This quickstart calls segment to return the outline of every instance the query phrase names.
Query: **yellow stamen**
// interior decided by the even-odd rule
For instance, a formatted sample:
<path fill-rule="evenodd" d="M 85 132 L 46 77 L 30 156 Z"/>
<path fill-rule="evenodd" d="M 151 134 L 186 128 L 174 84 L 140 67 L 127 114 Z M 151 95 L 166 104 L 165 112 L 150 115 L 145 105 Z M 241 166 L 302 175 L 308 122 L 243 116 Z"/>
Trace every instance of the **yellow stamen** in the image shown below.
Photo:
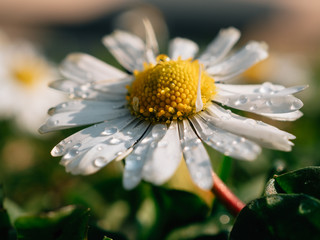
<path fill-rule="evenodd" d="M 183 119 L 196 113 L 196 107 L 197 93 L 201 95 L 203 106 L 213 98 L 215 91 L 214 79 L 205 72 L 197 60 L 193 61 L 191 59 L 185 60 L 172 60 L 162 54 L 157 57 L 157 64 L 144 64 L 144 70 L 140 71 L 134 71 L 135 80 L 128 89 L 128 100 L 132 113 L 136 115 L 152 122 L 169 122 L 175 119 Z M 201 84 L 201 91 L 197 91 L 198 84 Z"/>

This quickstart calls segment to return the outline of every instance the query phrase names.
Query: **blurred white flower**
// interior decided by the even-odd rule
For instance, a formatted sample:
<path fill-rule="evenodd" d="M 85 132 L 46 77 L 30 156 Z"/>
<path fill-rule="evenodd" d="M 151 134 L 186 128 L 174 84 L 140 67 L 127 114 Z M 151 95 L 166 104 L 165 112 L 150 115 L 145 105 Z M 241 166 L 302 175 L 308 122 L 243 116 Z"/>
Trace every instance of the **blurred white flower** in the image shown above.
<path fill-rule="evenodd" d="M 16 41 L 4 41 L 0 46 L 0 82 L 1 86 L 0 91 L 0 119 L 13 119 L 21 129 L 29 132 L 33 134 L 38 134 L 38 126 L 43 122 L 46 117 L 45 110 L 53 104 L 63 101 L 64 97 L 61 93 L 48 88 L 49 83 L 59 78 L 58 72 L 55 66 L 46 59 L 31 43 Z"/>
<path fill-rule="evenodd" d="M 76 174 L 92 174 L 112 161 L 126 158 L 125 163 L 123 183 L 125 188 L 130 189 L 136 186 L 142 179 L 157 184 L 163 184 L 173 175 L 183 157 L 193 180 L 200 188 L 209 189 L 213 186 L 211 161 L 204 147 L 203 142 L 226 155 L 243 160 L 254 160 L 261 150 L 260 146 L 289 152 L 293 144 L 290 140 L 296 137 L 265 123 L 240 116 L 224 109 L 221 105 L 262 115 L 277 120 L 292 121 L 303 115 L 299 110 L 304 104 L 291 94 L 304 90 L 303 86 L 287 88 L 269 83 L 258 85 L 231 85 L 226 82 L 268 56 L 265 44 L 253 41 L 247 44 L 235 54 L 227 55 L 239 38 L 241 33 L 235 28 L 223 29 L 202 54 L 195 58 L 198 51 L 198 45 L 189 39 L 177 38 L 170 41 L 168 56 L 162 54 L 158 55 L 158 45 L 152 28 L 149 22 L 145 20 L 146 36 L 146 43 L 133 34 L 119 30 L 104 38 L 103 42 L 114 56 L 130 74 L 117 69 L 89 55 L 78 53 L 69 55 L 62 64 L 61 71 L 66 79 L 53 82 L 52 87 L 68 93 L 77 100 L 63 103 L 50 110 L 51 117 L 39 130 L 43 132 L 94 124 L 61 141 L 51 152 L 53 156 L 63 156 L 61 164 L 65 166 L 67 171 Z"/>

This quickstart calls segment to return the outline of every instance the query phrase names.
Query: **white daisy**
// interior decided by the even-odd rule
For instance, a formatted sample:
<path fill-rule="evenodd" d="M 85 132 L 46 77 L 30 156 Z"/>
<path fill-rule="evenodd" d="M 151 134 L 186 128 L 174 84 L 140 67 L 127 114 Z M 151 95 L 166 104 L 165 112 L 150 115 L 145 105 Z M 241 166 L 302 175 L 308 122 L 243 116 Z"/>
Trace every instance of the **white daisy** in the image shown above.
<path fill-rule="evenodd" d="M 231 85 L 226 83 L 228 79 L 232 78 L 268 56 L 265 43 L 251 41 L 232 56 L 227 55 L 240 36 L 240 32 L 233 27 L 219 31 L 218 35 L 202 54 L 195 58 L 198 51 L 198 45 L 189 39 L 177 38 L 170 41 L 168 57 L 158 53 L 158 46 L 151 25 L 145 20 L 146 42 L 127 32 L 117 31 L 103 38 L 103 43 L 120 63 L 130 74 L 117 69 L 89 55 L 78 53 L 71 54 L 62 62 L 61 71 L 66 79 L 51 83 L 51 87 L 69 93 L 75 100 L 63 103 L 49 110 L 51 116 L 39 131 L 44 132 L 94 124 L 61 141 L 50 153 L 54 156 L 63 156 L 61 162 L 71 174 L 92 174 L 114 160 L 125 159 L 123 182 L 125 189 L 133 189 L 142 179 L 157 185 L 163 184 L 173 175 L 182 159 L 186 161 L 192 179 L 200 188 L 209 189 L 213 186 L 210 158 L 204 147 L 204 143 L 224 154 L 241 160 L 254 160 L 261 150 L 260 146 L 289 152 L 293 144 L 289 141 L 295 136 L 262 122 L 240 116 L 224 109 L 221 105 L 262 115 L 277 120 L 295 120 L 302 115 L 299 110 L 304 104 L 291 94 L 301 91 L 304 87 L 287 88 L 269 83 L 258 85 Z"/>
<path fill-rule="evenodd" d="M 11 42 L 7 41 L 0 45 L 0 82 L 1 86 L 0 91 L 0 118 L 4 119 L 13 118 L 21 129 L 26 130 L 34 134 L 38 134 L 38 127 L 47 117 L 45 113 L 46 109 L 54 104 L 61 102 L 65 98 L 62 94 L 54 92 L 52 89 L 48 89 L 48 83 L 56 79 L 58 75 L 55 67 L 45 59 L 35 47 L 29 43 L 25 42 L 15 41 Z"/>

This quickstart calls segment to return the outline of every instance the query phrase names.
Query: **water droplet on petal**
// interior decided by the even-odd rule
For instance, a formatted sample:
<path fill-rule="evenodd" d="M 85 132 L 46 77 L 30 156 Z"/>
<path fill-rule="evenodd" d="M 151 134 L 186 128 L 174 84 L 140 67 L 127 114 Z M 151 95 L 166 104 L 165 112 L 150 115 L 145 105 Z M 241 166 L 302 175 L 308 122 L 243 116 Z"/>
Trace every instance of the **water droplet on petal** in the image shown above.
<path fill-rule="evenodd" d="M 101 131 L 101 135 L 108 136 L 115 134 L 117 131 L 118 133 L 118 129 L 115 127 L 111 127 L 113 128 L 106 128 L 102 133 Z"/>
<path fill-rule="evenodd" d="M 93 162 L 95 166 L 100 168 L 101 167 L 105 166 L 107 163 L 107 159 L 106 159 L 103 157 L 99 157 L 97 158 L 93 161 Z"/>
<path fill-rule="evenodd" d="M 271 100 L 268 100 L 264 103 L 268 106 L 272 106 L 273 104 Z"/>
<path fill-rule="evenodd" d="M 158 124 L 154 126 L 153 125 L 152 132 L 152 137 L 155 139 L 160 139 L 165 135 L 167 127 L 166 129 L 166 126 L 163 124 Z"/>
<path fill-rule="evenodd" d="M 255 111 L 257 109 L 257 105 L 256 104 L 252 105 L 249 109 L 251 111 Z"/>
<path fill-rule="evenodd" d="M 108 144 L 116 145 L 122 142 L 122 140 L 117 138 L 112 137 L 108 142 L 110 143 Z"/>
<path fill-rule="evenodd" d="M 248 100 L 248 98 L 246 96 L 242 95 L 235 101 L 235 105 L 240 105 L 245 104 Z"/>
<path fill-rule="evenodd" d="M 168 142 L 166 141 L 161 141 L 158 143 L 158 147 L 166 147 L 168 144 Z"/>
<path fill-rule="evenodd" d="M 254 120 L 249 118 L 243 121 L 247 124 L 254 125 L 258 123 Z"/>
<path fill-rule="evenodd" d="M 290 110 L 296 110 L 300 108 L 300 101 L 298 100 L 294 100 L 291 106 L 290 105 Z"/>
<path fill-rule="evenodd" d="M 52 151 L 54 155 L 58 155 L 62 154 L 64 150 L 64 146 L 61 144 L 59 144 L 55 146 Z"/>

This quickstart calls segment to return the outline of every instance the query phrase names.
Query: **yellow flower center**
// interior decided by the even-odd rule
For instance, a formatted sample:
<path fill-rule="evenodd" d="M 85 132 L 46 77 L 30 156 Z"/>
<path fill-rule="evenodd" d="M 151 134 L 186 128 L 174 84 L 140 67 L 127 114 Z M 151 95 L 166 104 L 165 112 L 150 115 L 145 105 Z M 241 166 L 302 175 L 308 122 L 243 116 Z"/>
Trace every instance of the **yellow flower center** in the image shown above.
<path fill-rule="evenodd" d="M 193 61 L 191 59 L 185 60 L 171 60 L 165 55 L 159 55 L 157 58 L 157 65 L 149 63 L 144 65 L 144 70 L 134 72 L 135 79 L 130 87 L 128 87 L 128 94 L 127 99 L 129 103 L 132 113 L 146 120 L 153 122 L 169 122 L 177 119 L 181 120 L 190 116 L 196 113 L 196 107 L 198 84 L 200 84 L 201 90 L 201 98 L 203 106 L 213 98 L 215 91 L 214 79 L 209 76 L 204 70 L 203 72 L 200 65 L 197 60 Z"/>
<path fill-rule="evenodd" d="M 39 82 L 48 74 L 48 65 L 41 59 L 25 58 L 23 62 L 22 59 L 18 59 L 21 61 L 18 61 L 13 65 L 11 70 L 12 74 L 12 76 L 16 81 L 24 86 L 29 87 L 33 87 Z"/>

